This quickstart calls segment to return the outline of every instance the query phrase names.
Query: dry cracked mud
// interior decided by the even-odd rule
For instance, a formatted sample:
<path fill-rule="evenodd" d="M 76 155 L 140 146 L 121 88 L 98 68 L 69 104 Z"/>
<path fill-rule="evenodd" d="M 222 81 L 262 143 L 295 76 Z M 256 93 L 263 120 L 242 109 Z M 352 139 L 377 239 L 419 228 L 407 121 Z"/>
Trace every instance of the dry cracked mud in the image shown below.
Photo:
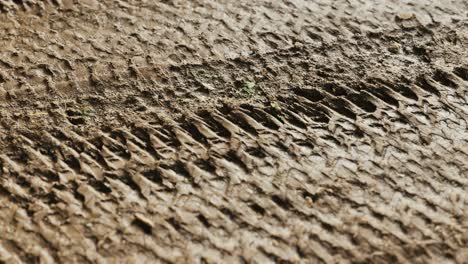
<path fill-rule="evenodd" d="M 0 263 L 220 263 L 467 263 L 468 257 L 468 3 L 463 0 L 426 1 L 302 0 L 102 0 L 0 0 Z"/>

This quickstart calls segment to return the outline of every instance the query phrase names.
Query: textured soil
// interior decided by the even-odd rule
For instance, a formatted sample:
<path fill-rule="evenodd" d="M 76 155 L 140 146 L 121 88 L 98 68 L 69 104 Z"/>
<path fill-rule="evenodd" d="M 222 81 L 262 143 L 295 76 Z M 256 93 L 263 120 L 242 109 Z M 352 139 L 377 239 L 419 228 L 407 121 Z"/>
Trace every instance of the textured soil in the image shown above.
<path fill-rule="evenodd" d="M 0 0 L 0 263 L 143 263 L 147 262 L 206 263 L 468 263 L 468 2 L 463 0 L 430 1 L 422 0 L 389 1 L 367 0 L 195 0 Z"/>

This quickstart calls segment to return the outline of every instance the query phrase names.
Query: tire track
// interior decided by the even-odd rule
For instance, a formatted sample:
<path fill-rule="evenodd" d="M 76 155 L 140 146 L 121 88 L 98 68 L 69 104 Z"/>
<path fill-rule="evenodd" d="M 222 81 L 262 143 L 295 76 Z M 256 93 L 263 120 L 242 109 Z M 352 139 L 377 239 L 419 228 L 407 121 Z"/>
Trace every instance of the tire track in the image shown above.
<path fill-rule="evenodd" d="M 421 27 L 430 32 L 432 26 L 440 24 L 457 28 L 464 34 L 463 19 L 458 16 L 456 10 L 463 10 L 466 5 L 463 1 L 452 1 L 442 7 L 437 3 L 423 3 L 416 1 L 406 4 L 371 3 L 365 4 L 354 1 L 344 1 L 331 5 L 326 2 L 294 1 L 273 4 L 268 1 L 258 1 L 255 7 L 242 1 L 234 4 L 229 1 L 217 3 L 207 1 L 182 3 L 177 1 L 163 2 L 158 1 L 133 3 L 109 1 L 85 1 L 77 2 L 68 0 L 55 4 L 61 8 L 48 9 L 40 16 L 21 14 L 12 16 L 2 15 L 2 29 L 6 32 L 0 44 L 4 47 L 0 59 L 0 94 L 20 92 L 24 94 L 36 93 L 52 94 L 70 90 L 79 93 L 83 85 L 85 92 L 92 89 L 96 84 L 112 78 L 126 79 L 138 73 L 140 69 L 147 74 L 153 75 L 154 68 L 203 63 L 205 61 L 221 61 L 271 52 L 300 45 L 314 46 L 323 50 L 342 41 L 354 43 L 356 39 L 366 35 L 375 36 L 383 35 L 380 28 L 390 31 L 401 28 L 411 30 Z M 26 6 L 49 1 L 5 1 L 15 6 Z M 382 42 L 373 44 L 374 48 L 396 44 L 391 41 L 395 38 L 391 37 Z M 413 48 L 426 55 L 428 47 L 418 46 Z M 358 49 L 363 55 L 373 49 L 365 46 Z M 423 15 L 419 10 L 427 10 L 431 16 Z M 342 48 L 348 53 L 356 48 Z M 354 25 L 352 32 L 348 29 L 350 23 Z M 426 39 L 417 38 L 424 43 Z M 410 16 L 416 12 L 418 16 Z"/>
<path fill-rule="evenodd" d="M 0 216 L 0 261 L 16 263 L 29 262 L 256 262 L 412 262 L 463 262 L 467 253 L 467 175 L 468 171 L 467 96 L 468 78 L 462 24 L 467 23 L 452 10 L 463 5 L 460 1 L 440 8 L 437 3 L 385 4 L 368 6 L 358 1 L 336 2 L 335 8 L 326 1 L 285 1 L 276 3 L 258 1 L 258 13 L 245 3 L 160 1 L 137 4 L 124 1 L 83 1 L 87 6 L 62 7 L 35 21 L 52 20 L 38 31 L 48 32 L 36 48 L 28 40 L 36 38 L 23 29 L 28 13 L 12 17 L 20 29 L 6 36 L 22 40 L 21 50 L 34 52 L 23 57 L 8 52 L 0 58 L 0 86 L 3 90 L 0 105 Z M 107 35 L 117 30 L 122 38 L 135 30 L 146 35 L 152 28 L 136 26 L 144 16 L 160 19 L 163 28 L 155 28 L 147 37 L 135 36 L 135 50 L 110 42 L 85 37 L 86 25 Z M 85 35 L 57 49 L 63 36 L 46 30 L 73 26 L 78 22 L 86 22 L 74 31 Z M 417 10 L 418 18 L 395 12 L 401 9 Z M 207 40 L 199 36 L 219 28 L 219 35 Z M 111 21 L 99 20 L 99 14 L 105 6 Z M 147 48 L 152 59 L 146 60 L 137 47 Z M 181 17 L 187 18 L 178 29 L 171 26 Z M 253 21 L 261 22 L 242 31 L 240 27 Z M 315 11 L 316 23 L 306 18 Z M 89 16 L 79 14 L 80 10 L 89 11 Z M 41 65 L 42 55 L 49 58 Z M 39 48 L 47 44 L 51 50 Z"/>
<path fill-rule="evenodd" d="M 370 102 L 376 109 L 370 113 L 349 103 L 347 111 L 354 113 L 354 118 L 330 107 L 327 102 L 338 97 L 327 93 L 317 101 L 317 94 L 302 92 L 298 95 L 291 95 L 297 103 L 292 105 L 289 100 L 280 101 L 280 111 L 270 106 L 245 105 L 238 107 L 225 106 L 215 111 L 202 112 L 173 121 L 150 123 L 142 121 L 123 129 L 114 129 L 91 138 L 84 137 L 70 129 L 44 131 L 39 138 L 22 137 L 15 151 L 16 157 L 2 156 L 2 189 L 9 204 L 23 200 L 30 204 L 31 191 L 40 209 L 24 215 L 50 247 L 33 253 L 36 258 L 62 260 L 63 256 L 47 256 L 72 229 L 84 224 L 78 222 L 63 229 L 36 215 L 54 211 L 51 206 L 56 203 L 68 217 L 85 219 L 95 214 L 100 215 L 97 225 L 106 230 L 117 229 L 126 222 L 128 231 L 114 237 L 124 238 L 136 247 L 166 261 L 199 258 L 215 260 L 225 255 L 259 261 L 298 261 L 303 258 L 327 261 L 331 259 L 361 261 L 394 258 L 398 261 L 435 259 L 444 260 L 449 252 L 454 259 L 466 245 L 460 235 L 466 231 L 465 197 L 467 162 L 460 156 L 466 156 L 466 134 L 452 131 L 464 143 L 445 146 L 447 153 L 458 153 L 459 157 L 438 155 L 441 140 L 445 119 L 466 128 L 466 120 L 450 107 L 452 117 L 427 110 L 429 124 L 424 119 L 406 118 L 421 111 L 423 103 L 442 101 L 440 97 L 415 85 L 409 87 L 419 100 L 408 99 L 405 103 L 401 94 L 392 93 L 400 107 L 387 103 L 392 100 L 369 95 Z M 442 94 L 457 96 L 456 90 L 466 91 L 466 80 L 444 73 L 455 81 L 456 89 L 443 85 L 439 74 L 424 79 Z M 327 116 L 327 121 L 316 122 L 307 114 L 313 110 Z M 94 256 L 80 256 L 92 261 L 107 252 L 96 243 Z M 166 255 L 168 245 L 180 245 L 173 255 Z M 145 242 L 131 235 L 139 230 L 144 234 Z M 443 170 L 458 168 L 459 174 L 446 175 Z M 171 242 L 153 230 L 173 236 Z M 315 240 L 312 249 L 301 241 Z M 99 227 L 87 231 L 99 237 Z M 69 243 L 75 244 L 90 240 L 82 238 Z M 25 258 L 24 248 L 14 252 Z M 207 246 L 196 245 L 196 241 L 206 241 Z M 147 208 L 159 208 L 156 215 Z M 248 250 L 242 246 L 254 242 Z M 463 112 L 467 110 L 465 105 L 458 108 Z M 112 215 L 120 211 L 118 220 Z M 182 253 L 182 248 L 194 249 Z M 409 179 L 402 175 L 416 175 Z M 235 233 L 240 227 L 243 234 Z M 426 142 L 424 147 L 418 146 L 421 142 Z M 255 243 L 253 237 L 262 238 Z M 429 108 L 439 106 L 429 103 Z M 341 95 L 344 101 L 349 95 Z M 405 114 L 405 108 L 413 111 Z"/>

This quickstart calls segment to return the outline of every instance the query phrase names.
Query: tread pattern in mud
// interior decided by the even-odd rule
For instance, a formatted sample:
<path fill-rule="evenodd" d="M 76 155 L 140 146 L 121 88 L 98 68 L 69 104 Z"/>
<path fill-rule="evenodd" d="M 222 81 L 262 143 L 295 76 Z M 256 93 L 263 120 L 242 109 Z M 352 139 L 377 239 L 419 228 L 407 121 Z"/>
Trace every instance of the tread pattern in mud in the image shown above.
<path fill-rule="evenodd" d="M 151 122 L 141 120 L 126 128 L 100 130 L 97 136 L 87 138 L 70 128 L 50 129 L 34 135 L 22 134 L 12 155 L 1 154 L 1 214 L 14 226 L 2 226 L 1 260 L 62 260 L 73 256 L 74 260 L 96 261 L 104 257 L 114 257 L 105 252 L 123 252 L 172 262 L 191 259 L 246 261 L 298 261 L 305 259 L 328 262 L 339 261 L 386 261 L 390 259 L 401 262 L 411 259 L 416 261 L 456 259 L 461 262 L 466 246 L 466 197 L 468 158 L 466 127 L 468 109 L 463 96 L 467 89 L 466 70 L 461 68 L 451 72 L 440 71 L 433 76 L 422 77 L 410 87 L 400 87 L 393 83 L 382 89 L 352 90 L 304 88 L 293 89 L 294 95 L 279 98 L 277 106 L 241 105 L 233 108 L 227 105 L 213 111 L 203 111 L 175 120 L 160 115 Z M 68 257 L 55 250 L 65 245 L 68 249 Z"/>
<path fill-rule="evenodd" d="M 15 11 L 23 11 L 30 12 L 31 10 L 38 9 L 38 8 L 44 10 L 47 6 L 56 7 L 60 7 L 61 0 L 0 0 L 0 13 L 5 13 Z M 71 1 L 65 0 L 69 3 Z"/>
<path fill-rule="evenodd" d="M 459 0 L 446 5 L 423 1 L 366 5 L 367 1 L 335 1 L 335 7 L 324 1 L 257 1 L 256 10 L 246 1 L 148 1 L 142 6 L 130 1 L 63 1 L 58 3 L 62 8 L 38 17 L 24 9 L 22 14 L 5 16 L 7 33 L 0 42 L 7 52 L 0 54 L 0 260 L 9 263 L 52 262 L 221 262 L 316 262 L 335 263 L 360 262 L 463 263 L 468 257 L 467 177 L 468 173 L 468 73 L 463 25 L 467 22 L 455 11 L 465 4 Z M 399 10 L 420 11 L 417 16 L 395 13 Z M 253 21 L 263 26 L 239 29 Z M 34 31 L 24 28 L 31 20 L 36 27 Z M 162 23 L 145 24 L 146 17 Z"/>
<path fill-rule="evenodd" d="M 413 1 L 398 3 L 351 1 L 338 1 L 332 5 L 327 1 L 256 1 L 253 7 L 251 1 L 225 1 L 217 2 L 206 0 L 197 2 L 189 1 L 101 1 L 92 0 L 80 1 L 62 0 L 58 11 L 38 16 L 31 15 L 28 11 L 24 15 L 9 16 L 1 15 L 0 30 L 5 31 L 0 43 L 3 49 L 0 59 L 0 77 L 3 81 L 0 93 L 31 89 L 46 90 L 72 83 L 87 86 L 99 75 L 126 72 L 130 68 L 152 68 L 154 64 L 166 66 L 201 63 L 205 60 L 225 60 L 270 52 L 299 44 L 324 47 L 344 41 L 353 43 L 356 36 L 379 35 L 384 25 L 386 30 L 400 28 L 395 21 L 399 16 L 405 19 L 398 22 L 408 30 L 420 24 L 426 24 L 456 21 L 457 27 L 466 28 L 465 19 L 456 10 L 467 10 L 465 1 L 451 1 L 442 3 L 430 1 Z M 48 1 L 4 1 L 14 6 L 26 6 L 30 3 L 48 3 Z M 417 20 L 407 18 L 419 10 Z"/>

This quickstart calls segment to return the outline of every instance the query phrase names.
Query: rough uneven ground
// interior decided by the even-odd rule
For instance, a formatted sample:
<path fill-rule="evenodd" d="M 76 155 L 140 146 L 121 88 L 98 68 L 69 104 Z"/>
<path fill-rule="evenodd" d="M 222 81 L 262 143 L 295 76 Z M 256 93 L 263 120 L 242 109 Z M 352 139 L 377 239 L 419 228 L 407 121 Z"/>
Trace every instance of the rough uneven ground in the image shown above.
<path fill-rule="evenodd" d="M 463 0 L 426 1 L 304 0 L 103 0 L 0 0 L 0 262 L 11 263 L 129 262 L 248 263 L 335 263 L 365 262 L 380 263 L 467 263 L 468 257 L 468 3 Z"/>

